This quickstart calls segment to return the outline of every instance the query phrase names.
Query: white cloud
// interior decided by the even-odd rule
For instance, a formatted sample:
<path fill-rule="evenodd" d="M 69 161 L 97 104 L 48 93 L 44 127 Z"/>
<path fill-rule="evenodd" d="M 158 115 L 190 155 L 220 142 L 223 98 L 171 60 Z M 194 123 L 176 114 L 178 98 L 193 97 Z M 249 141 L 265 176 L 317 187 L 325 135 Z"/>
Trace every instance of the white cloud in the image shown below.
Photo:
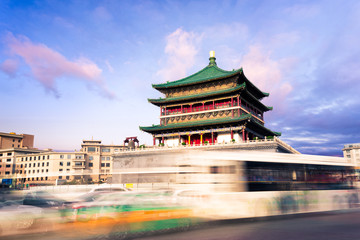
<path fill-rule="evenodd" d="M 106 60 L 105 63 L 109 71 L 109 72 L 113 73 L 114 71 L 114 69 L 108 60 Z"/>
<path fill-rule="evenodd" d="M 183 28 L 178 28 L 177 30 L 170 34 L 166 37 L 166 41 L 165 54 L 167 55 L 167 59 L 164 68 L 159 70 L 156 74 L 163 78 L 163 80 L 170 81 L 177 80 L 181 78 L 186 76 L 187 70 L 191 68 L 195 63 L 195 57 L 198 52 L 198 46 L 202 39 L 202 35 L 194 32 L 188 32 L 182 29 Z"/>

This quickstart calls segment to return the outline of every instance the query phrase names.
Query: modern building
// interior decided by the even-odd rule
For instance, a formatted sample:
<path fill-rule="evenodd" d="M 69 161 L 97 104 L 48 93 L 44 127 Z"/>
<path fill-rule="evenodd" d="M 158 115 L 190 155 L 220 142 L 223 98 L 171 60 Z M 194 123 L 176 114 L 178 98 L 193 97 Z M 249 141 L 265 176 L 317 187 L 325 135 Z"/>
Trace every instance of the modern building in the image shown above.
<path fill-rule="evenodd" d="M 85 162 L 85 153 L 81 152 L 55 152 L 45 151 L 47 152 L 25 154 L 16 156 L 16 173 L 17 185 L 21 184 L 22 186 L 29 185 L 27 186 L 36 185 L 52 185 L 68 181 L 78 181 L 84 183 L 86 182 L 86 178 L 84 178 Z"/>
<path fill-rule="evenodd" d="M 17 134 L 13 132 L 9 133 L 6 133 L 0 132 L 0 149 L 20 148 L 29 148 L 29 149 L 33 148 L 34 140 L 34 135 L 24 134 Z"/>
<path fill-rule="evenodd" d="M 271 138 L 282 135 L 265 127 L 264 113 L 273 109 L 260 102 L 264 97 L 268 97 L 269 93 L 263 92 L 247 79 L 242 68 L 236 70 L 228 71 L 222 69 L 217 66 L 214 51 L 210 52 L 209 65 L 197 72 L 189 76 L 179 80 L 158 84 L 153 84 L 152 87 L 164 94 L 166 98 L 150 99 L 147 100 L 160 108 L 160 124 L 146 127 L 140 127 L 140 129 L 153 135 L 153 143 L 168 146 L 213 144 L 218 143 L 243 142 L 250 140 Z"/>
<path fill-rule="evenodd" d="M 89 181 L 102 182 L 111 182 L 112 169 L 113 165 L 113 154 L 117 153 L 121 151 L 127 150 L 127 146 L 123 145 L 107 145 L 101 144 L 101 141 L 97 140 L 83 140 L 80 151 L 85 154 L 85 169 L 91 173 L 89 176 Z"/>
<path fill-rule="evenodd" d="M 356 143 L 352 144 L 348 144 L 344 145 L 344 148 L 342 149 L 344 158 L 345 158 L 352 162 L 356 163 L 356 165 L 360 167 L 360 143 Z"/>
<path fill-rule="evenodd" d="M 13 132 L 7 133 L 0 132 L 0 187 L 5 187 L 9 186 L 13 184 L 13 180 L 16 175 L 16 157 L 19 155 L 39 153 L 43 151 L 33 148 L 34 140 L 34 135 L 26 134 L 17 134 Z"/>
<path fill-rule="evenodd" d="M 17 172 L 16 171 L 16 164 L 17 156 L 20 156 L 30 154 L 37 154 L 42 152 L 44 151 L 36 149 L 16 148 L 10 148 L 6 149 L 0 149 L 0 183 L 4 184 L 6 180 L 8 183 L 10 178 L 11 179 L 15 177 Z"/>
<path fill-rule="evenodd" d="M 61 184 L 65 182 L 78 183 L 84 184 L 93 183 L 111 182 L 113 162 L 113 154 L 122 151 L 127 150 L 128 147 L 124 145 L 103 145 L 100 140 L 83 140 L 80 151 L 70 152 L 60 152 L 48 151 L 28 152 L 23 154 L 19 154 L 15 156 L 16 167 L 14 167 L 14 174 L 11 176 L 17 179 L 17 183 L 23 185 L 48 185 Z"/>

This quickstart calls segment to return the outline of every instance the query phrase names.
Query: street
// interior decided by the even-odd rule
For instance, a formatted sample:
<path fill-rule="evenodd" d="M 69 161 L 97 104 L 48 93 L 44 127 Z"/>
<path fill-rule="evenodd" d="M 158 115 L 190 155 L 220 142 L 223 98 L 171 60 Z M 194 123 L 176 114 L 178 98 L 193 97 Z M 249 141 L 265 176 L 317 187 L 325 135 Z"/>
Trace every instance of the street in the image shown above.
<path fill-rule="evenodd" d="M 354 240 L 360 238 L 360 209 L 345 212 L 327 213 L 319 215 L 295 217 L 284 219 L 279 219 L 255 221 L 224 224 L 219 224 L 195 230 L 170 234 L 136 238 L 139 240 L 159 240 L 163 239 L 182 240 L 195 239 L 199 240 L 203 239 L 210 240 L 231 240 L 235 239 L 240 240 L 277 240 L 281 239 L 302 240 L 323 240 L 335 239 L 340 240 L 349 239 Z"/>

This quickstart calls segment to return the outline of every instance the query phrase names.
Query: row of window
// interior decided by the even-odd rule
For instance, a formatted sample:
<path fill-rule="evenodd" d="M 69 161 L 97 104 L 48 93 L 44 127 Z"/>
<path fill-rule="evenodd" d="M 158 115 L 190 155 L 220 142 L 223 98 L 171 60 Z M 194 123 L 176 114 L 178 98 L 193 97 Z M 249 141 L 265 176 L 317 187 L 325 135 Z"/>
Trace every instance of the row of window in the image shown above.
<path fill-rule="evenodd" d="M 33 181 L 38 180 L 36 181 L 41 180 L 48 180 L 48 177 L 35 177 L 37 178 L 33 177 L 31 178 L 26 179 L 29 181 Z"/>
<path fill-rule="evenodd" d="M 5 160 L 4 158 L 4 162 L 9 162 L 11 162 L 11 159 L 7 158 L 9 159 L 6 159 L 6 161 Z M 1 159 L 0 161 L 1 163 Z"/>
<path fill-rule="evenodd" d="M 8 164 L 7 163 L 6 168 L 10 168 L 11 166 L 12 165 Z M 0 163 L 0 168 L 2 168 L 2 165 Z"/>
<path fill-rule="evenodd" d="M 64 166 L 64 162 L 59 162 L 59 166 Z M 71 162 L 67 162 L 66 164 L 67 166 L 71 166 Z"/>
<path fill-rule="evenodd" d="M 22 163 L 20 166 L 20 168 L 23 168 L 23 165 L 26 169 L 28 167 L 36 167 L 36 163 L 29 163 L 29 165 L 25 164 L 24 165 Z M 45 162 L 40 163 L 42 164 L 39 163 L 38 162 L 37 167 L 41 167 L 40 166 L 44 167 L 45 166 Z M 49 166 L 49 162 L 48 163 L 47 161 L 46 166 Z"/>
<path fill-rule="evenodd" d="M 33 170 L 23 170 L 25 171 L 21 170 L 18 172 L 21 174 L 23 173 L 26 174 L 28 173 L 29 174 L 38 172 L 36 173 L 40 173 L 40 171 L 38 168 L 37 171 Z M 46 173 L 48 172 L 48 169 L 45 169 L 45 172 L 44 169 L 41 169 L 41 173 L 47 172 Z"/>
<path fill-rule="evenodd" d="M 102 155 L 101 160 L 112 160 L 110 159 L 112 158 L 103 156 Z M 89 156 L 89 160 L 94 160 L 94 157 L 93 156 Z"/>
<path fill-rule="evenodd" d="M 48 154 L 47 156 L 43 155 L 43 156 L 35 156 L 31 157 L 33 156 L 27 157 L 23 157 L 22 156 L 21 161 L 26 161 L 30 160 L 28 161 L 35 160 L 40 160 L 50 159 L 50 157 Z M 40 158 L 42 157 L 42 159 Z"/>
<path fill-rule="evenodd" d="M 94 147 L 88 147 L 87 150 L 87 152 L 98 152 L 98 148 Z M 112 150 L 109 148 L 103 148 L 102 147 L 101 152 L 109 152 Z M 118 149 L 114 149 L 115 152 L 117 152 L 120 150 Z M 86 152 L 86 147 L 85 150 Z"/>
<path fill-rule="evenodd" d="M 75 159 L 83 159 L 83 156 L 81 155 L 75 155 Z M 65 159 L 65 155 L 60 155 L 60 159 Z M 67 159 L 71 159 L 71 155 L 69 153 L 67 156 Z"/>
<path fill-rule="evenodd" d="M 12 156 L 12 153 L 10 152 L 6 154 L 4 153 L 0 153 L 0 157 L 3 156 Z"/>
<path fill-rule="evenodd" d="M 110 163 L 101 163 L 101 167 L 110 167 Z M 93 163 L 89 162 L 91 163 L 88 163 L 89 168 L 90 167 L 93 167 Z"/>

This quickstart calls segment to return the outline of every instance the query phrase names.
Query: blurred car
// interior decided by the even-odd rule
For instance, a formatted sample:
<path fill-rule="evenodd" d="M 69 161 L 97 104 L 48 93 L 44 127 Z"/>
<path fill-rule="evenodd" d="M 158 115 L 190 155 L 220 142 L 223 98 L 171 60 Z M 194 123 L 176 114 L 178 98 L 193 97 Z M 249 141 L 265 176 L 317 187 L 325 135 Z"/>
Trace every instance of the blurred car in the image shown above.
<path fill-rule="evenodd" d="M 168 197 L 172 203 L 176 204 L 180 204 L 188 206 L 196 206 L 204 204 L 208 199 L 209 195 L 209 193 L 202 191 L 191 189 L 183 189 L 179 190 L 162 190 L 163 194 Z"/>
<path fill-rule="evenodd" d="M 119 192 L 110 192 L 97 195 L 95 200 L 79 202 L 72 205 L 72 213 L 68 216 L 72 216 L 72 222 L 67 225 L 70 229 L 76 229 L 77 233 L 82 236 L 99 235 L 110 235 L 116 238 L 121 238 L 124 234 L 133 233 L 142 233 L 177 228 L 182 228 L 190 226 L 194 221 L 191 208 L 172 203 L 171 201 L 163 201 L 169 198 L 163 198 L 163 193 L 155 192 L 129 192 L 125 193 Z M 75 238 L 78 236 L 72 236 Z"/>
<path fill-rule="evenodd" d="M 123 187 L 118 187 L 108 186 L 104 185 L 106 186 L 102 186 L 94 188 L 88 192 L 91 192 L 89 193 L 94 192 L 126 192 L 131 191 L 130 189 Z"/>
<path fill-rule="evenodd" d="M 26 194 L 23 200 L 23 204 L 25 205 L 29 205 L 44 208 L 49 208 L 58 209 L 62 207 L 64 205 L 65 201 L 54 196 L 45 191 L 33 191 L 35 192 L 30 192 Z"/>
<path fill-rule="evenodd" d="M 0 203 L 0 236 L 16 234 L 20 234 L 37 231 L 42 231 L 47 229 L 43 228 L 44 218 L 44 212 L 42 208 L 27 205 L 23 205 L 21 201 L 6 201 Z"/>

